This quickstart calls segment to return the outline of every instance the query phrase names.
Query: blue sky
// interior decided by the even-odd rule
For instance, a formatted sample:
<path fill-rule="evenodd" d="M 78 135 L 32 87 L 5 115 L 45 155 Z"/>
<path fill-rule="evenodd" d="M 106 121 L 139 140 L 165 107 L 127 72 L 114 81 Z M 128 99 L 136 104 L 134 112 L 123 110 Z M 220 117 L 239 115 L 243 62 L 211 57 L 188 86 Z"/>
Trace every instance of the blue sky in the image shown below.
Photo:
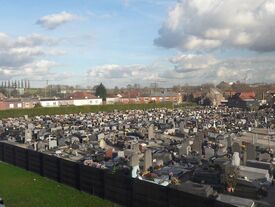
<path fill-rule="evenodd" d="M 222 80 L 233 81 L 240 76 L 246 77 L 252 82 L 263 81 L 272 83 L 275 79 L 272 75 L 268 78 L 259 76 L 264 67 L 267 74 L 273 74 L 275 60 L 273 60 L 275 45 L 270 37 L 273 33 L 274 25 L 269 19 L 275 17 L 272 8 L 275 4 L 274 0 L 243 0 L 238 5 L 236 0 L 231 0 L 225 5 L 219 5 L 216 0 L 195 1 L 187 0 L 180 1 L 172 0 L 62 0 L 57 1 L 13 0 L 1 0 L 0 15 L 0 47 L 0 71 L 1 79 L 31 79 L 35 85 L 43 86 L 44 82 L 39 80 L 48 79 L 57 84 L 84 85 L 90 84 L 94 85 L 102 82 L 109 87 L 138 83 L 148 86 L 151 82 L 160 81 L 163 85 L 184 84 L 197 84 L 205 82 L 211 82 L 216 83 Z M 264 19 L 263 25 L 251 25 L 249 13 L 253 14 L 257 11 L 257 19 L 260 23 Z M 237 23 L 228 23 L 227 19 L 233 15 L 237 11 L 241 19 L 236 19 Z M 269 35 L 259 35 L 256 31 L 260 29 L 267 31 L 271 31 Z M 217 15 L 212 17 L 207 13 L 209 9 Z M 267 45 L 262 39 L 273 42 Z M 223 7 L 229 8 L 228 14 Z"/>

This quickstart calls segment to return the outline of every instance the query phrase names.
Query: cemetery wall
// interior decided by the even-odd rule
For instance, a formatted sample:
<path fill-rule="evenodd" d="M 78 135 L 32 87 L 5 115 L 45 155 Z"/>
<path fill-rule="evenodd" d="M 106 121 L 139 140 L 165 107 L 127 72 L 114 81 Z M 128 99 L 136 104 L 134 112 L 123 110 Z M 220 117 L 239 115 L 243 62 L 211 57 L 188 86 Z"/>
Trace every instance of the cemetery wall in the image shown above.
<path fill-rule="evenodd" d="M 136 207 L 140 206 L 149 207 L 155 206 L 156 207 L 186 207 L 190 206 L 209 207 L 233 207 L 233 206 L 216 201 L 206 199 L 171 188 L 157 185 L 152 183 L 117 174 L 113 174 L 109 171 L 90 167 L 67 160 L 26 149 L 13 145 L 4 142 L 0 142 L 0 160 L 39 174 L 43 176 L 54 180 L 88 193 L 119 204 L 123 206 Z"/>

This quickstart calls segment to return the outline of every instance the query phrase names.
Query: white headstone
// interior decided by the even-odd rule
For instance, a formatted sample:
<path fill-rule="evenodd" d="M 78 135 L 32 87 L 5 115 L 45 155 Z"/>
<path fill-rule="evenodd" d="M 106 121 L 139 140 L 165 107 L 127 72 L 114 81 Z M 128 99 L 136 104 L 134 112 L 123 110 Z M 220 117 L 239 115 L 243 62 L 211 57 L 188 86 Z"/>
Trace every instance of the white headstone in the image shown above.
<path fill-rule="evenodd" d="M 238 167 L 240 166 L 240 160 L 239 153 L 238 152 L 234 152 L 233 156 L 232 157 L 232 165 Z"/>

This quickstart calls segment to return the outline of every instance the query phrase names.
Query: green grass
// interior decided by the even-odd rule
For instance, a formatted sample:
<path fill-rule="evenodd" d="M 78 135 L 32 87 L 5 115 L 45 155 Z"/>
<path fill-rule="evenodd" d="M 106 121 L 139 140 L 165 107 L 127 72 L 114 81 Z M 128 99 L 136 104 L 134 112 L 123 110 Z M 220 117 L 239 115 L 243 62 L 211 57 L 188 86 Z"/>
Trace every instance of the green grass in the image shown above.
<path fill-rule="evenodd" d="M 109 112 L 115 110 L 120 110 L 141 109 L 162 108 L 172 108 L 172 103 L 151 103 L 147 104 L 123 104 L 107 105 L 89 106 L 91 105 L 85 106 L 73 106 L 55 107 L 49 108 L 51 107 L 41 107 L 29 109 L 13 109 L 0 111 L 0 119 L 4 118 L 15 117 L 21 117 L 25 115 L 27 115 L 30 117 L 41 115 L 46 115 L 63 114 L 84 113 L 103 111 L 105 111 Z"/>
<path fill-rule="evenodd" d="M 4 200 L 6 206 L 9 207 L 104 207 L 118 206 L 110 202 L 88 194 L 77 190 L 68 186 L 53 181 L 22 169 L 2 162 L 0 162 L 0 195 Z"/>

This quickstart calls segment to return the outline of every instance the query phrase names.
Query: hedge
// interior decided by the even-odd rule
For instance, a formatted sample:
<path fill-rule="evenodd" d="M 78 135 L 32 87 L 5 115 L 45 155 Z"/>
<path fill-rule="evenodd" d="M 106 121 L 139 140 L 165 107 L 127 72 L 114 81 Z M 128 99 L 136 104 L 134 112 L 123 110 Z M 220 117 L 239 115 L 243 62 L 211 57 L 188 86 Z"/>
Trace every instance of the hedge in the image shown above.
<path fill-rule="evenodd" d="M 25 115 L 29 115 L 27 116 L 32 117 L 42 115 L 46 115 L 67 114 L 86 113 L 103 111 L 110 112 L 116 110 L 122 111 L 125 110 L 141 109 L 142 110 L 156 108 L 172 108 L 174 104 L 170 103 L 150 103 L 148 104 L 126 104 L 104 105 L 100 105 L 94 106 L 96 105 L 78 106 L 72 106 L 50 107 L 41 107 L 29 109 L 12 109 L 0 111 L 0 119 L 7 118 L 22 117 Z"/>

